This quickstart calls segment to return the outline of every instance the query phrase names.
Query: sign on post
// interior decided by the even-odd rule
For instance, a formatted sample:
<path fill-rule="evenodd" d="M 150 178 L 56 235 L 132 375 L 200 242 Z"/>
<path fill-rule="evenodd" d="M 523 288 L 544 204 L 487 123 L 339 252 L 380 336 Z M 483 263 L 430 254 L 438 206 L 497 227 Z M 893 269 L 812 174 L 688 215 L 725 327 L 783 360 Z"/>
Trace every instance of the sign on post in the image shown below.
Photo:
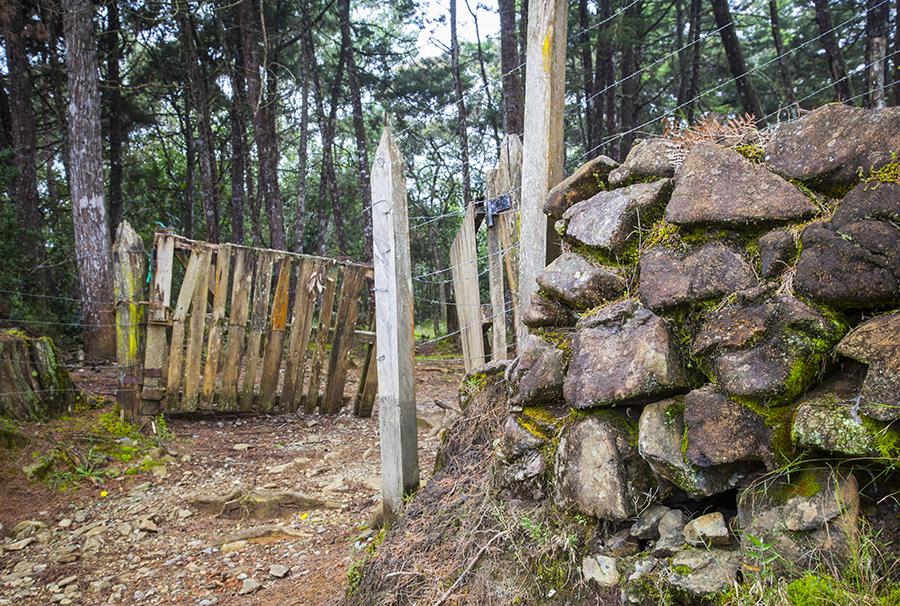
<path fill-rule="evenodd" d="M 384 513 L 388 520 L 394 516 L 402 504 L 404 495 L 416 489 L 419 483 L 419 470 L 417 446 L 416 407 L 413 376 L 414 332 L 413 305 L 407 201 L 404 163 L 388 123 L 383 132 L 375 156 L 371 173 L 373 240 L 373 254 L 375 281 L 378 393 Z"/>

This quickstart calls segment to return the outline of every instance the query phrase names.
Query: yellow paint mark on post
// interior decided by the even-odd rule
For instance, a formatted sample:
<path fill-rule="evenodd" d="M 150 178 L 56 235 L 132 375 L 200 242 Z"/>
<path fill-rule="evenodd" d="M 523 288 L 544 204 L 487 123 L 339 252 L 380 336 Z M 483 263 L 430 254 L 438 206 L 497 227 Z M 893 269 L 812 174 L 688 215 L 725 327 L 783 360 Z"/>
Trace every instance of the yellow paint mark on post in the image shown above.
<path fill-rule="evenodd" d="M 545 73 L 549 73 L 551 68 L 552 58 L 553 26 L 552 28 L 552 22 L 551 25 L 546 35 L 545 35 L 542 47 L 542 56 L 543 66 Z"/>

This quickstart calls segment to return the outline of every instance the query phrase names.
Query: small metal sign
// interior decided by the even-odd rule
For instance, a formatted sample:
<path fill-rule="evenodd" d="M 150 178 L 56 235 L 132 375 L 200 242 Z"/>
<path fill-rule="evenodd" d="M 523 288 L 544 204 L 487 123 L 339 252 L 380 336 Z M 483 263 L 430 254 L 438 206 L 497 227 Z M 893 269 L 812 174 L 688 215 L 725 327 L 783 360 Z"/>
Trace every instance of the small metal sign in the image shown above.
<path fill-rule="evenodd" d="M 502 195 L 494 198 L 487 199 L 483 202 L 486 219 L 489 228 L 494 226 L 493 217 L 497 214 L 510 209 L 512 204 L 509 192 Z"/>

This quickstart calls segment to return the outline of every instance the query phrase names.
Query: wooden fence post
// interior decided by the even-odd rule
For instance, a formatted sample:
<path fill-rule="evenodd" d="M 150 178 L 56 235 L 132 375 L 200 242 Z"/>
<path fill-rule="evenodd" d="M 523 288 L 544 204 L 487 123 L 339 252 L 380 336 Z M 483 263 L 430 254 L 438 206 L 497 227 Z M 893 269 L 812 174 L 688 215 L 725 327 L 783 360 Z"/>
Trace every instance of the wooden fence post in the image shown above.
<path fill-rule="evenodd" d="M 139 419 L 141 407 L 141 365 L 144 282 L 146 274 L 146 256 L 143 242 L 127 221 L 123 221 L 118 225 L 113 252 L 114 290 L 116 305 L 116 315 L 117 357 L 119 381 L 117 400 L 126 419 L 133 422 Z"/>
<path fill-rule="evenodd" d="M 484 365 L 485 361 L 482 324 L 483 316 L 480 298 L 479 277 L 474 206 L 470 205 L 467 209 L 459 230 L 451 246 L 450 255 L 451 271 L 465 366 L 467 372 Z"/>
<path fill-rule="evenodd" d="M 154 242 L 156 251 L 152 285 L 150 291 L 146 350 L 144 360 L 144 381 L 142 393 L 142 414 L 154 415 L 161 409 L 161 402 L 166 396 L 167 373 L 168 364 L 167 327 L 171 324 L 170 309 L 174 252 L 174 238 L 171 234 L 157 233 Z"/>
<path fill-rule="evenodd" d="M 511 307 L 516 335 L 524 334 L 525 330 L 521 317 L 518 301 L 519 267 L 517 246 L 520 242 L 517 230 L 521 196 L 522 160 L 522 144 L 517 134 L 510 134 L 505 136 L 501 143 L 500 158 L 497 175 L 498 185 L 501 193 L 509 192 L 512 200 L 512 211 L 499 214 L 499 231 L 500 243 L 504 252 L 502 256 L 505 265 L 507 282 L 511 297 Z"/>
<path fill-rule="evenodd" d="M 524 114 L 524 138 L 521 205 L 519 307 L 524 310 L 537 290 L 536 278 L 543 269 L 547 260 L 547 220 L 542 209 L 547 192 L 563 178 L 564 139 L 565 49 L 566 44 L 568 4 L 567 0 L 531 0 L 529 4 L 526 61 L 526 90 Z M 525 336 L 523 327 L 517 337 L 520 344 Z"/>
<path fill-rule="evenodd" d="M 500 235 L 500 227 L 503 221 L 502 216 L 495 216 L 493 220 L 493 225 L 487 225 L 488 263 L 489 287 L 491 307 L 492 340 L 491 355 L 491 361 L 506 360 L 507 356 L 506 303 L 504 289 L 503 266 L 503 253 Z M 498 167 L 487 171 L 485 178 L 487 198 L 493 198 L 506 193 L 500 183 L 500 171 Z"/>
<path fill-rule="evenodd" d="M 384 515 L 390 520 L 399 509 L 405 494 L 416 489 L 419 483 L 419 470 L 417 445 L 416 405 L 414 389 L 414 324 L 407 200 L 404 163 L 388 123 L 385 127 L 374 160 L 371 175 L 373 230 L 373 250 L 375 281 L 378 390 Z"/>

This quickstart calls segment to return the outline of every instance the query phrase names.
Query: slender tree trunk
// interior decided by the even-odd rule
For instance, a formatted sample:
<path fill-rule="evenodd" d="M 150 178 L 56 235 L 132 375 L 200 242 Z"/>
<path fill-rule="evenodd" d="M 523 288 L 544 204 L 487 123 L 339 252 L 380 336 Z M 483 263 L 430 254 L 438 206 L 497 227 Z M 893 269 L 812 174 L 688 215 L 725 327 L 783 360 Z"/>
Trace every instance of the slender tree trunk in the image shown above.
<path fill-rule="evenodd" d="M 122 110 L 122 101 L 120 67 L 121 54 L 120 33 L 120 22 L 118 0 L 109 0 L 106 5 L 107 15 L 106 31 L 104 36 L 107 68 L 106 83 L 109 162 L 109 208 L 111 237 L 114 238 L 117 228 L 123 217 L 123 181 L 122 148 L 123 138 L 121 114 Z"/>
<path fill-rule="evenodd" d="M 676 16 L 676 37 L 675 42 L 677 51 L 677 64 L 678 80 L 677 103 L 680 106 L 686 98 L 686 92 L 688 84 L 689 74 L 689 66 L 687 60 L 687 54 L 688 50 L 684 46 L 685 38 L 684 34 L 685 24 L 684 4 L 683 0 L 675 0 Z"/>
<path fill-rule="evenodd" d="M 0 149 L 5 150 L 13 148 L 12 135 L 12 120 L 11 116 L 9 96 L 7 92 L 7 86 L 5 77 L 0 73 Z M 15 198 L 14 189 L 10 191 L 10 198 Z"/>
<path fill-rule="evenodd" d="M 594 119 L 596 100 L 592 98 L 595 91 L 592 56 L 591 39 L 590 32 L 586 31 L 589 26 L 590 17 L 587 0 L 579 0 L 578 10 L 579 24 L 581 29 L 580 40 L 582 83 L 585 102 L 584 107 L 585 124 L 584 129 L 584 144 L 587 151 L 595 146 L 592 125 Z"/>
<path fill-rule="evenodd" d="M 691 64 L 690 69 L 690 77 L 685 101 L 679 104 L 687 103 L 686 107 L 683 108 L 688 124 L 692 123 L 694 119 L 694 110 L 696 102 L 696 98 L 699 92 L 699 74 L 702 45 L 700 42 L 700 31 L 702 27 L 702 0 L 692 0 L 691 4 L 690 33 L 690 37 L 692 44 Z"/>
<path fill-rule="evenodd" d="M 757 93 L 747 72 L 747 68 L 737 35 L 727 0 L 711 0 L 713 10 L 717 27 L 721 28 L 720 35 L 732 76 L 736 79 L 736 85 L 740 101 L 744 112 L 754 115 L 758 119 L 762 120 L 763 114 Z"/>
<path fill-rule="evenodd" d="M 615 132 L 617 123 L 615 73 L 614 52 L 611 33 L 614 24 L 611 19 L 612 13 L 612 0 L 599 0 L 599 17 L 605 24 L 598 30 L 595 67 L 595 86 L 598 96 L 595 100 L 595 116 L 592 122 L 594 147 L 600 146 L 605 133 L 607 137 Z M 606 144 L 606 149 L 595 149 L 592 155 L 596 155 L 602 152 L 614 156 L 618 155 Z"/>
<path fill-rule="evenodd" d="M 72 208 L 77 260 L 84 314 L 84 345 L 86 356 L 94 360 L 109 360 L 115 356 L 115 334 L 113 322 L 113 294 L 111 274 L 111 242 L 104 201 L 99 79 L 93 24 L 93 4 L 88 0 L 69 0 L 64 6 L 63 15 L 68 67 L 70 151 Z"/>
<path fill-rule="evenodd" d="M 307 188 L 309 125 L 309 75 L 307 69 L 304 69 L 301 87 L 301 100 L 300 137 L 298 153 L 298 184 L 294 216 L 294 242 L 293 251 L 298 252 L 303 252 L 304 240 Z"/>
<path fill-rule="evenodd" d="M 866 60 L 867 70 L 866 77 L 868 106 L 875 108 L 882 108 L 886 106 L 885 83 L 886 59 L 888 44 L 888 38 L 890 11 L 890 5 L 884 0 L 867 0 L 866 25 Z"/>
<path fill-rule="evenodd" d="M 372 258 L 372 203 L 370 186 L 369 165 L 369 159 L 360 89 L 351 29 L 350 0 L 340 0 L 342 52 L 346 53 L 345 61 L 348 79 L 348 85 L 352 106 L 354 133 L 356 142 L 357 160 L 357 174 L 358 186 L 362 200 L 364 223 L 364 245 L 363 258 L 369 262 Z"/>
<path fill-rule="evenodd" d="M 893 76 L 892 80 L 893 88 L 893 105 L 900 105 L 900 0 L 898 0 L 895 7 L 895 18 L 893 36 L 893 48 L 892 52 Z"/>
<path fill-rule="evenodd" d="M 457 32 L 457 0 L 450 0 L 451 51 L 451 68 L 453 75 L 458 117 L 458 134 L 460 142 L 460 148 L 463 197 L 465 207 L 468 207 L 472 200 L 470 177 L 469 155 L 467 133 L 467 115 L 463 90 L 459 58 L 459 46 Z"/>
<path fill-rule="evenodd" d="M 508 134 L 522 135 L 524 102 L 522 95 L 521 73 L 524 68 L 521 63 L 517 42 L 518 38 L 516 30 L 516 0 L 498 0 L 500 23 L 501 69 L 503 76 L 502 83 L 504 131 Z"/>
<path fill-rule="evenodd" d="M 778 59 L 782 84 L 786 101 L 792 106 L 797 105 L 797 99 L 794 84 L 793 70 L 789 56 L 785 54 L 781 33 L 781 29 L 778 6 L 777 0 L 769 0 L 769 8 L 771 28 L 773 42 Z"/>
<path fill-rule="evenodd" d="M 619 155 L 622 159 L 630 149 L 636 133 L 630 132 L 637 124 L 638 112 L 638 93 L 640 81 L 640 75 L 625 79 L 626 76 L 639 71 L 641 62 L 640 47 L 642 41 L 638 35 L 640 27 L 642 4 L 637 2 L 625 11 L 625 17 L 629 25 L 629 30 L 625 35 L 627 39 L 622 44 L 622 68 L 623 81 L 621 85 L 621 91 L 620 124 L 623 132 L 627 133 L 620 140 Z"/>
<path fill-rule="evenodd" d="M 472 9 L 469 0 L 465 0 L 467 9 L 473 20 L 476 38 L 476 46 L 479 69 L 485 96 L 487 108 L 487 120 L 492 131 L 496 150 L 499 158 L 500 144 L 500 137 L 496 122 L 494 118 L 496 114 L 494 109 L 493 98 L 489 84 L 482 43 L 481 38 L 477 12 Z"/>
<path fill-rule="evenodd" d="M 190 14 L 191 8 L 187 2 L 176 1 L 176 9 L 183 56 L 187 77 L 187 85 L 190 103 L 189 107 L 196 115 L 195 123 L 197 124 L 201 188 L 201 196 L 207 228 L 207 239 L 212 242 L 219 242 L 218 215 L 219 204 L 218 183 L 214 145 L 214 140 L 208 103 L 209 93 L 195 40 L 195 26 Z"/>
<path fill-rule="evenodd" d="M 276 141 L 272 140 L 272 129 L 266 112 L 275 110 L 266 102 L 260 76 L 259 42 L 256 33 L 258 27 L 262 27 L 260 23 L 260 16 L 256 10 L 254 0 L 241 0 L 239 7 L 239 21 L 243 47 L 244 77 L 247 85 L 248 101 L 253 121 L 253 126 L 259 169 L 259 193 L 265 206 L 269 222 L 271 247 L 280 250 L 285 248 L 285 239 L 282 204 L 280 194 L 277 171 L 277 154 Z"/>
<path fill-rule="evenodd" d="M 23 4 L 17 2 L 10 6 L 3 24 L 7 65 L 9 74 L 9 113 L 11 124 L 11 143 L 14 150 L 15 178 L 15 197 L 22 244 L 27 259 L 29 274 L 28 287 L 35 287 L 40 292 L 45 292 L 49 284 L 45 263 L 46 257 L 42 232 L 43 222 L 37 186 L 36 151 L 36 135 L 34 115 L 32 105 L 33 88 L 25 42 L 25 14 Z"/>
<path fill-rule="evenodd" d="M 851 98 L 853 95 L 842 53 L 835 34 L 829 6 L 829 0 L 814 0 L 816 22 L 822 38 L 822 42 L 826 55 L 835 91 L 836 100 L 841 101 Z"/>
<path fill-rule="evenodd" d="M 185 166 L 184 187 L 181 214 L 181 233 L 188 238 L 193 238 L 194 212 L 194 179 L 196 160 L 194 130 L 192 118 L 186 100 L 183 113 L 178 106 L 177 101 L 172 101 L 177 113 L 185 143 Z"/>

